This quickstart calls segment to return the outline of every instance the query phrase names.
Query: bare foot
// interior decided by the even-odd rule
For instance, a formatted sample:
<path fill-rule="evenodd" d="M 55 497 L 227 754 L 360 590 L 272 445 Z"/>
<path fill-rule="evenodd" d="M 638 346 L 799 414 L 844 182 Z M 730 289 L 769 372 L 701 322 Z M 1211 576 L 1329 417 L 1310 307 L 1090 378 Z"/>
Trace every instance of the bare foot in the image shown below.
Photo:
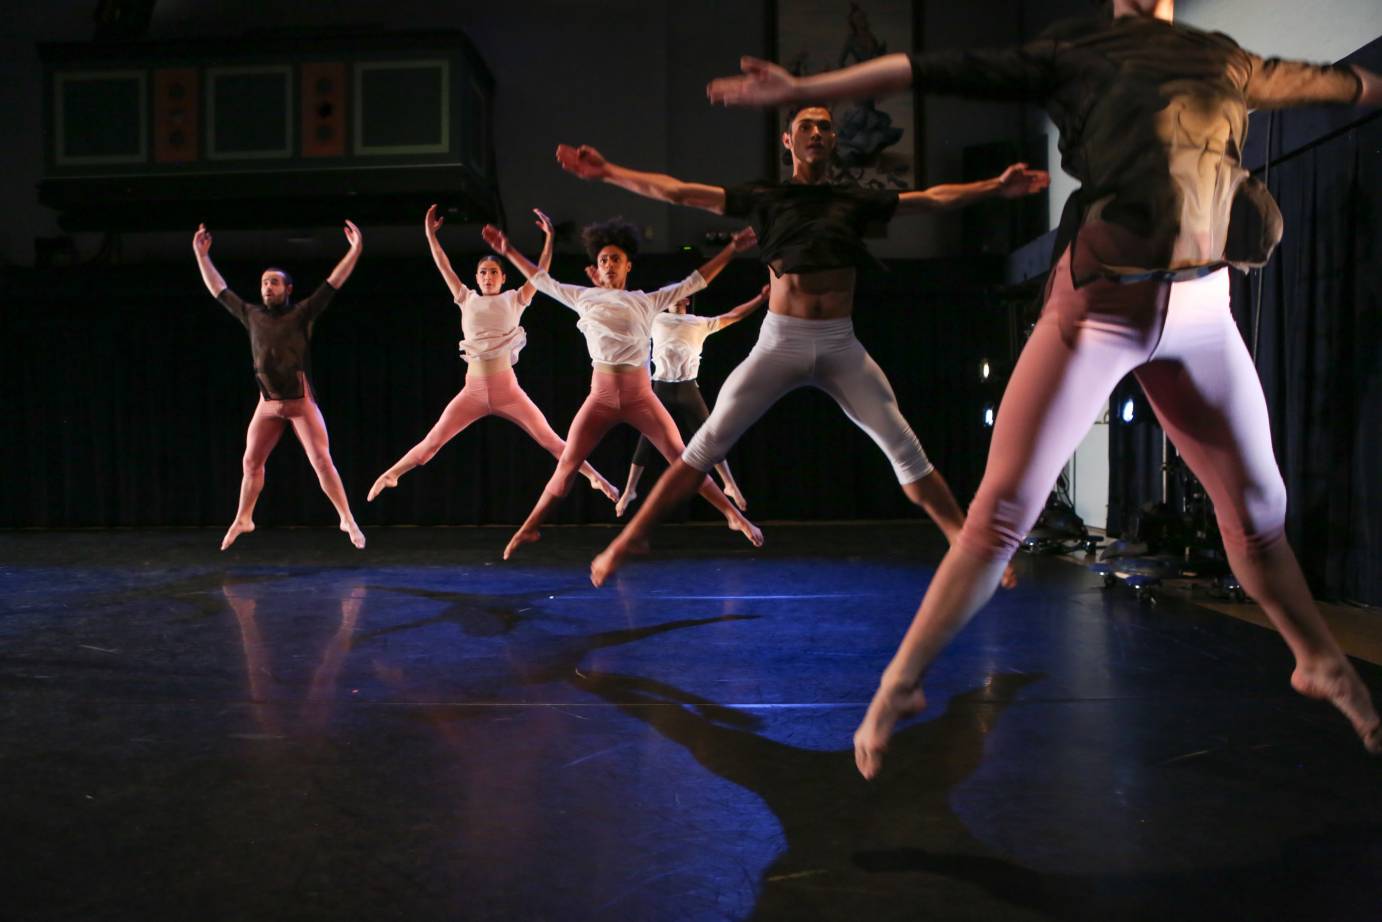
<path fill-rule="evenodd" d="M 873 779 L 881 769 L 882 759 L 896 723 L 900 720 L 920 712 L 927 705 L 922 689 L 918 685 L 909 688 L 889 687 L 880 686 L 869 706 L 865 716 L 854 736 L 856 766 L 865 779 Z"/>
<path fill-rule="evenodd" d="M 527 529 L 520 528 L 511 538 L 506 546 L 502 556 L 504 560 L 508 560 L 518 547 L 524 544 L 536 542 L 541 539 L 541 533 L 537 528 Z"/>
<path fill-rule="evenodd" d="M 621 518 L 633 501 L 637 499 L 638 495 L 635 489 L 630 488 L 625 491 L 616 504 L 615 509 L 616 517 Z"/>
<path fill-rule="evenodd" d="M 762 531 L 744 516 L 737 515 L 727 520 L 727 524 L 730 529 L 744 534 L 751 544 L 755 547 L 761 547 L 764 542 Z"/>
<path fill-rule="evenodd" d="M 397 477 L 391 476 L 386 472 L 376 479 L 367 496 L 367 502 L 371 502 L 385 489 L 392 488 L 397 486 Z"/>
<path fill-rule="evenodd" d="M 726 486 L 723 491 L 728 498 L 742 511 L 747 510 L 747 501 L 736 487 Z"/>
<path fill-rule="evenodd" d="M 649 543 L 644 539 L 636 539 L 630 540 L 616 539 L 592 561 L 590 570 L 591 582 L 598 589 L 619 568 L 627 557 L 633 555 L 646 555 L 649 551 Z"/>
<path fill-rule="evenodd" d="M 597 474 L 593 477 L 588 479 L 592 488 L 602 493 L 612 502 L 619 502 L 621 498 L 619 491 L 614 485 L 601 475 Z M 617 514 L 622 514 L 617 511 L 619 507 L 616 507 Z"/>
<path fill-rule="evenodd" d="M 1382 755 L 1382 726 L 1368 690 L 1348 661 L 1341 654 L 1337 660 L 1323 662 L 1317 665 L 1298 665 L 1291 678 L 1292 687 L 1303 695 L 1332 704 L 1350 721 L 1368 752 L 1374 755 Z"/>
<path fill-rule="evenodd" d="M 358 525 L 353 521 L 342 521 L 339 525 L 339 530 L 348 535 L 353 546 L 359 549 L 363 549 L 366 545 L 366 539 Z"/>
<path fill-rule="evenodd" d="M 999 585 L 1004 589 L 1012 589 L 1016 587 L 1018 582 L 1013 564 L 1010 561 L 1006 566 Z"/>
<path fill-rule="evenodd" d="M 243 520 L 237 519 L 231 525 L 225 535 L 221 544 L 220 549 L 223 551 L 229 548 L 236 540 L 240 535 L 250 533 L 255 530 L 255 525 L 252 520 L 248 519 Z"/>

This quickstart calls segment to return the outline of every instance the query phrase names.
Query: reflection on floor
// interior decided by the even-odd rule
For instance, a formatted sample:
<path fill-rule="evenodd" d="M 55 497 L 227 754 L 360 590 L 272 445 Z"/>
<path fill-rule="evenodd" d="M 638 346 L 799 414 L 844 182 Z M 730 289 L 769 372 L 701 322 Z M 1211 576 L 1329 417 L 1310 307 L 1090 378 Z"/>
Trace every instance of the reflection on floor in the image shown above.
<path fill-rule="evenodd" d="M 612 535 L 608 529 L 553 529 L 515 562 L 497 561 L 507 533 L 496 529 L 374 530 L 362 555 L 329 530 L 264 530 L 219 555 L 213 531 L 0 533 L 0 831 L 3 919 L 1230 919 L 1377 919 L 1382 900 L 1382 764 L 1367 758 L 1340 717 L 1288 691 L 1289 655 L 1272 633 L 1172 600 L 1151 608 L 1057 559 L 1023 559 L 1019 589 L 1001 595 L 942 658 L 928 680 L 931 709 L 896 737 L 884 776 L 870 785 L 855 775 L 848 743 L 872 688 L 944 549 L 938 534 L 924 524 L 773 528 L 757 553 L 720 528 L 666 528 L 655 553 L 597 592 L 585 580 L 584 563 Z M 1382 668 L 1361 666 L 1365 679 L 1382 695 Z"/>

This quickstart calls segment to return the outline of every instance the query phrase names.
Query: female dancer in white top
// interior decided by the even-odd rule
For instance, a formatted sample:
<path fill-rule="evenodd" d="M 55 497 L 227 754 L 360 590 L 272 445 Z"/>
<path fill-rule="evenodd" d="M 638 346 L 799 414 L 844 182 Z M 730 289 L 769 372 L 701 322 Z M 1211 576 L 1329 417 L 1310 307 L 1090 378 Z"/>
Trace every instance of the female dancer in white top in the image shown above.
<path fill-rule="evenodd" d="M 449 440 L 477 420 L 492 414 L 515 423 L 552 455 L 560 459 L 565 443 L 518 384 L 513 367 L 527 339 L 519 320 L 535 295 L 531 282 L 517 289 L 503 290 L 505 275 L 498 258 L 483 256 L 476 269 L 477 292 L 466 287 L 454 271 L 435 233 L 444 220 L 432 205 L 427 212 L 424 227 L 434 261 L 460 309 L 464 339 L 459 343 L 463 358 L 468 364 L 464 387 L 448 405 L 430 432 L 374 482 L 366 500 L 373 501 L 384 489 L 396 486 L 400 476 L 417 466 L 426 464 Z M 588 463 L 579 468 L 591 485 L 612 500 L 618 500 L 618 490 Z M 544 271 L 550 263 L 552 248 L 552 223 L 546 215 L 534 208 L 538 225 L 546 236 L 539 262 Z"/>
<path fill-rule="evenodd" d="M 708 418 L 709 410 L 701 394 L 697 381 L 703 345 L 707 337 L 743 319 L 766 302 L 770 286 L 765 285 L 760 293 L 751 300 L 717 316 L 700 316 L 690 312 L 690 298 L 683 299 L 655 318 L 652 329 L 653 387 L 654 393 L 671 414 L 684 441 L 688 441 Z M 629 470 L 627 482 L 616 505 L 616 515 L 621 517 L 637 495 L 637 486 L 654 450 L 646 436 L 640 436 Z M 747 509 L 747 503 L 725 460 L 714 466 L 722 481 L 725 494 L 742 510 Z"/>
<path fill-rule="evenodd" d="M 585 228 L 585 241 L 592 264 L 586 271 L 596 288 L 561 284 L 513 248 L 501 230 L 488 225 L 481 234 L 494 250 L 511 261 L 535 288 L 573 309 L 581 318 L 576 325 L 586 338 L 593 366 L 590 394 L 574 418 L 558 466 L 528 518 L 510 540 L 502 556 L 507 560 L 519 545 L 540 539 L 539 527 L 554 505 L 568 492 L 577 469 L 602 438 L 616 423 L 627 422 L 649 438 L 670 463 L 685 449 L 672 418 L 652 392 L 648 370 L 650 330 L 654 318 L 677 301 L 700 290 L 724 268 L 735 253 L 750 249 L 757 241 L 751 228 L 736 233 L 728 246 L 685 280 L 650 293 L 624 289 L 637 249 L 637 235 L 632 226 L 614 221 Z M 744 534 L 756 547 L 762 544 L 762 533 L 731 503 L 709 477 L 703 478 L 698 492 L 724 514 L 730 528 Z"/>

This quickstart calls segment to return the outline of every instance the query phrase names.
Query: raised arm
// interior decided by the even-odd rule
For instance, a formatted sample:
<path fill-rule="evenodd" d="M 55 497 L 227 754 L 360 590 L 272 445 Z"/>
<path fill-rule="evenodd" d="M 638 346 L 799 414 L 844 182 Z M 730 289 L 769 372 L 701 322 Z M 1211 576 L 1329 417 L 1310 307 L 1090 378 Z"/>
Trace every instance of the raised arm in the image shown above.
<path fill-rule="evenodd" d="M 746 251 L 757 245 L 756 233 L 752 227 L 745 227 L 733 234 L 729 243 L 718 253 L 708 261 L 699 269 L 699 273 L 706 284 L 710 283 L 724 268 L 735 255 Z"/>
<path fill-rule="evenodd" d="M 227 287 L 223 278 L 210 259 L 209 253 L 212 243 L 212 234 L 206 229 L 204 224 L 200 224 L 194 235 L 193 244 L 194 253 L 202 279 L 206 287 L 213 297 L 218 297 Z"/>
<path fill-rule="evenodd" d="M 618 186 L 643 197 L 678 205 L 697 208 L 719 214 L 724 213 L 725 195 L 723 187 L 686 182 L 665 174 L 642 172 L 610 163 L 594 148 L 587 146 L 575 147 L 561 143 L 557 148 L 556 157 L 563 169 L 586 180 L 598 180 Z"/>
<path fill-rule="evenodd" d="M 553 251 L 554 230 L 551 218 L 539 209 L 534 207 L 533 211 L 537 218 L 535 222 L 544 235 L 544 243 L 537 266 L 539 272 L 547 272 L 550 267 Z M 528 281 L 519 289 L 519 300 L 525 306 L 529 304 L 534 296 L 536 289 L 532 282 Z"/>
<path fill-rule="evenodd" d="M 359 258 L 362 248 L 362 236 L 357 226 L 349 220 L 345 220 L 344 233 L 349 245 L 348 252 L 336 266 L 326 280 L 334 289 L 340 289 L 351 274 Z"/>
<path fill-rule="evenodd" d="M 876 98 L 901 92 L 912 86 L 912 66 L 907 54 L 893 53 L 840 69 L 803 77 L 796 76 L 777 64 L 750 56 L 741 57 L 741 75 L 714 79 L 707 87 L 707 95 L 711 102 L 724 105 L 757 106 L 785 105 L 798 102 L 828 102 L 838 100 Z"/>
<path fill-rule="evenodd" d="M 437 215 L 437 205 L 433 204 L 429 207 L 424 220 L 424 230 L 432 257 L 437 268 L 447 285 L 455 301 L 461 301 L 470 294 L 470 290 L 461 280 L 453 268 L 437 236 L 437 231 L 444 222 L 444 217 Z"/>
<path fill-rule="evenodd" d="M 926 189 L 901 193 L 898 198 L 897 215 L 926 213 L 957 209 L 991 198 L 1018 198 L 1037 193 L 1049 186 L 1050 178 L 1046 171 L 1029 169 L 1024 162 L 1009 166 L 1001 176 L 973 183 L 937 185 Z"/>
<path fill-rule="evenodd" d="M 765 284 L 759 293 L 749 300 L 717 316 L 709 319 L 715 321 L 711 332 L 717 332 L 745 318 L 767 302 L 770 292 L 770 285 Z"/>

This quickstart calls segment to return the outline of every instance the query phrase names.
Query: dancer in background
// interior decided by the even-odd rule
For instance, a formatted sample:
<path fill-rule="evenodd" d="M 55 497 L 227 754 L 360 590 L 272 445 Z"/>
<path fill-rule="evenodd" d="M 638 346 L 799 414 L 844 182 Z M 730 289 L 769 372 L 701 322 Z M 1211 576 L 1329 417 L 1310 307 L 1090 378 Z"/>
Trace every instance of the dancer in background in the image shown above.
<path fill-rule="evenodd" d="M 882 57 L 837 71 L 799 78 L 768 62 L 743 58 L 743 75 L 713 81 L 707 89 L 712 102 L 778 106 L 806 100 L 868 98 L 907 90 L 1043 103 L 1059 128 L 1064 169 L 1082 181 L 1080 226 L 1049 277 L 1044 311 L 1016 366 L 997 415 L 986 472 L 960 537 L 938 570 L 855 736 L 856 762 L 866 778 L 876 774 L 896 721 L 925 707 L 920 681 L 931 662 L 992 594 L 1003 567 L 1039 513 L 1060 469 L 1123 375 L 1135 372 L 1163 427 L 1212 499 L 1232 569 L 1247 593 L 1261 605 L 1296 657 L 1291 683 L 1299 693 L 1331 703 L 1346 716 L 1370 753 L 1382 753 L 1382 725 L 1367 689 L 1327 628 L 1285 537 L 1286 491 L 1273 454 L 1265 400 L 1252 362 L 1230 312 L 1227 266 L 1263 266 L 1281 237 L 1281 217 L 1267 189 L 1241 167 L 1249 110 L 1321 103 L 1382 104 L 1382 79 L 1363 68 L 1261 58 L 1240 48 L 1230 37 L 1173 24 L 1174 0 L 1114 0 L 1111 17 L 1059 24 L 1021 49 Z M 1229 251 L 1230 212 L 1249 225 L 1233 236 L 1247 248 Z"/>
<path fill-rule="evenodd" d="M 503 289 L 506 278 L 500 261 L 492 255 L 482 257 L 476 268 L 477 292 L 466 287 L 455 272 L 436 234 L 444 220 L 432 205 L 425 216 L 424 229 L 434 261 L 460 310 L 463 339 L 460 343 L 461 356 L 468 363 L 464 387 L 449 403 L 427 436 L 375 480 L 366 500 L 373 501 L 382 490 L 396 486 L 399 476 L 430 461 L 447 442 L 475 421 L 492 414 L 515 423 L 552 456 L 560 458 L 565 443 L 519 385 L 513 367 L 526 341 L 526 332 L 519 322 L 535 293 L 531 283 L 507 291 Z M 554 233 L 550 219 L 539 210 L 533 209 L 545 239 L 538 266 L 545 272 L 550 264 Z M 620 498 L 616 488 L 587 463 L 580 470 L 594 488 L 613 500 Z"/>
<path fill-rule="evenodd" d="M 261 275 L 261 304 L 250 304 L 231 291 L 211 261 L 212 234 L 202 224 L 194 235 L 193 248 L 203 281 L 209 291 L 248 331 L 260 398 L 248 428 L 237 516 L 222 539 L 221 550 L 229 548 L 240 535 L 254 531 L 253 510 L 263 487 L 265 461 L 290 424 L 305 451 L 323 489 L 339 516 L 339 526 L 357 549 L 364 549 L 366 541 L 350 510 L 344 488 L 330 456 L 328 433 L 310 383 L 310 339 L 315 321 L 353 271 L 362 249 L 362 234 L 348 219 L 343 229 L 350 248 L 322 285 L 304 301 L 292 302 L 293 281 L 286 271 L 269 267 Z"/>
<path fill-rule="evenodd" d="M 710 414 L 698 385 L 700 360 L 706 338 L 743 319 L 767 301 L 769 289 L 766 285 L 756 297 L 718 316 L 699 316 L 692 312 L 690 298 L 683 299 L 655 318 L 652 330 L 653 392 L 673 417 L 683 441 L 689 441 Z M 616 515 L 621 517 L 637 495 L 637 486 L 645 469 L 652 460 L 654 449 L 647 437 L 640 435 L 629 470 L 627 482 L 616 506 Z M 715 465 L 726 495 L 742 510 L 747 509 L 747 502 L 726 461 Z"/>
<path fill-rule="evenodd" d="M 512 247 L 502 231 L 489 225 L 482 236 L 498 254 L 505 256 L 539 290 L 574 310 L 580 316 L 577 326 L 585 336 L 593 367 L 590 393 L 573 420 L 558 466 L 531 513 L 506 546 L 503 556 L 507 560 L 520 545 L 540 539 L 540 524 L 568 491 L 578 468 L 604 435 L 619 422 L 627 422 L 649 438 L 670 463 L 684 448 L 671 416 L 653 394 L 648 374 L 649 342 L 654 317 L 679 300 L 704 288 L 736 254 L 754 245 L 753 230 L 739 231 L 722 251 L 683 281 L 650 293 L 625 290 L 637 251 L 637 232 L 631 225 L 614 221 L 587 227 L 583 235 L 591 262 L 586 271 L 595 288 L 560 284 Z M 725 496 L 707 476 L 701 475 L 698 492 L 723 513 L 730 528 L 743 533 L 754 546 L 762 545 L 762 534 Z"/>
<path fill-rule="evenodd" d="M 763 262 L 772 270 L 768 310 L 755 348 L 724 382 L 713 412 L 625 529 L 592 563 L 591 580 L 598 587 L 629 555 L 646 547 L 650 530 L 713 466 L 722 461 L 743 432 L 789 391 L 808 385 L 824 391 L 886 453 L 906 498 L 923 509 L 953 544 L 965 519 L 944 479 L 927 458 L 918 439 L 900 411 L 890 381 L 854 335 L 852 320 L 857 267 L 871 259 L 862 238 L 868 227 L 900 215 L 949 210 L 991 198 L 1026 196 L 1047 187 L 1048 175 L 1016 163 L 995 179 L 900 193 L 828 182 L 837 133 L 829 109 L 810 104 L 793 113 L 780 140 L 792 158 L 793 174 L 788 182 L 725 187 L 686 182 L 663 174 L 645 173 L 610 163 L 594 148 L 559 145 L 556 156 L 564 168 L 582 178 L 607 182 L 649 198 L 751 220 L 759 234 Z M 1010 568 L 1005 576 L 1009 585 L 1016 583 Z"/>

